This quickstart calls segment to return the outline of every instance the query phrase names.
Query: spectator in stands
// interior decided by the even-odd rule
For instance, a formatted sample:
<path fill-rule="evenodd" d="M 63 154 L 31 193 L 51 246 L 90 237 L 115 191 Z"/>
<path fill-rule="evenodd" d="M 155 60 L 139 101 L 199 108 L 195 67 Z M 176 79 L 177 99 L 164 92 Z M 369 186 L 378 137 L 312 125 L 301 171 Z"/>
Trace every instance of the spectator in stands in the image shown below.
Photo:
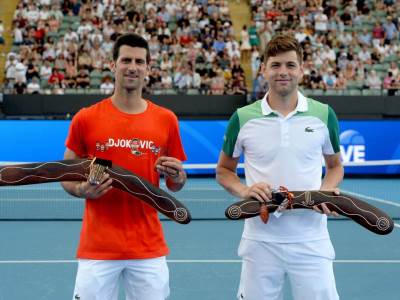
<path fill-rule="evenodd" d="M 61 95 L 64 94 L 64 90 L 66 87 L 64 80 L 65 79 L 61 80 L 60 81 L 59 77 L 54 77 L 54 79 L 50 84 L 49 82 L 49 87 L 52 93 L 53 94 L 57 95 Z"/>
<path fill-rule="evenodd" d="M 104 51 L 101 47 L 100 42 L 96 38 L 93 43 L 92 49 L 90 51 L 90 55 L 92 60 L 92 64 L 91 65 L 92 69 L 102 69 L 103 67 L 103 62 L 106 58 L 106 55 Z"/>
<path fill-rule="evenodd" d="M 174 85 L 178 90 L 178 92 L 186 93 L 187 89 L 191 87 L 193 83 L 193 78 L 191 74 L 189 66 L 185 65 L 184 65 L 175 74 L 174 79 Z"/>
<path fill-rule="evenodd" d="M 252 21 L 250 27 L 248 28 L 249 38 L 250 46 L 259 46 L 259 41 L 257 29 L 256 25 L 254 21 Z"/>
<path fill-rule="evenodd" d="M 240 64 L 240 60 L 236 57 L 235 56 L 232 60 L 231 65 L 231 71 L 234 76 L 235 73 L 239 73 L 243 78 L 245 75 L 245 73 L 241 65 Z"/>
<path fill-rule="evenodd" d="M 399 67 L 397 62 L 396 61 L 392 61 L 391 63 L 390 61 L 390 66 L 388 71 L 392 73 L 393 77 L 396 78 L 400 73 Z"/>
<path fill-rule="evenodd" d="M 34 77 L 30 83 L 28 83 L 27 88 L 26 90 L 28 94 L 36 94 L 40 93 L 40 88 L 39 79 L 35 77 Z"/>
<path fill-rule="evenodd" d="M 25 82 L 24 82 L 19 78 L 17 78 L 15 83 L 14 84 L 14 90 L 16 94 L 25 94 L 26 92 L 26 90 L 27 86 Z"/>
<path fill-rule="evenodd" d="M 23 61 L 17 61 L 17 62 L 15 65 L 15 77 L 16 81 L 19 80 L 25 82 L 27 81 L 26 77 L 27 67 L 27 62 Z"/>
<path fill-rule="evenodd" d="M 58 68 L 54 67 L 50 76 L 48 80 L 49 85 L 54 85 L 61 84 L 63 82 L 64 78 L 64 74 L 57 69 Z"/>
<path fill-rule="evenodd" d="M 342 72 L 339 72 L 338 77 L 334 85 L 334 89 L 341 90 L 343 90 L 347 88 L 347 80 L 345 76 L 344 76 Z"/>
<path fill-rule="evenodd" d="M 358 54 L 358 56 L 359 60 L 363 63 L 370 64 L 372 63 L 371 56 L 371 52 L 369 50 L 367 45 L 363 43 L 362 48 Z"/>
<path fill-rule="evenodd" d="M 230 67 L 231 62 L 231 58 L 230 58 L 226 48 L 225 48 L 223 52 L 219 52 L 217 56 L 217 62 L 220 67 L 224 70 Z"/>
<path fill-rule="evenodd" d="M 16 72 L 16 65 L 18 61 L 17 62 L 16 54 L 11 52 L 11 54 L 10 52 L 6 61 L 5 68 L 6 75 L 5 77 L 8 82 L 12 82 L 13 83 L 15 82 Z"/>
<path fill-rule="evenodd" d="M 312 70 L 310 76 L 310 80 L 311 88 L 314 89 L 325 89 L 325 86 L 324 81 L 322 77 L 316 70 Z"/>
<path fill-rule="evenodd" d="M 152 60 L 158 59 L 156 58 L 158 57 L 160 50 L 160 44 L 158 40 L 157 39 L 157 35 L 153 34 L 155 35 L 152 35 L 150 40 L 149 43 L 150 56 Z"/>
<path fill-rule="evenodd" d="M 167 52 L 163 52 L 165 53 L 162 53 L 162 57 L 160 65 L 160 69 L 164 71 L 170 71 L 172 68 L 172 61 L 170 60 Z"/>
<path fill-rule="evenodd" d="M 255 45 L 252 49 L 251 57 L 251 61 L 252 77 L 254 79 L 256 78 L 260 67 L 261 62 L 260 59 L 260 55 L 257 47 Z"/>
<path fill-rule="evenodd" d="M 211 80 L 210 85 L 210 89 L 209 91 L 211 95 L 220 95 L 224 94 L 225 86 L 225 81 L 223 71 L 220 69 L 219 68 L 216 72 L 216 76 L 212 77 Z"/>
<path fill-rule="evenodd" d="M 43 47 L 44 47 L 44 52 L 43 50 L 42 58 L 43 60 L 47 60 L 54 61 L 56 57 L 56 53 L 54 48 L 54 44 L 49 43 L 45 43 Z"/>
<path fill-rule="evenodd" d="M 339 74 L 342 74 L 345 79 L 348 80 L 354 80 L 354 79 L 356 75 L 356 68 L 353 63 L 348 63 L 343 71 L 342 69 L 340 73 L 339 71 Z"/>
<path fill-rule="evenodd" d="M 27 21 L 30 25 L 34 25 L 38 23 L 40 13 L 39 9 L 36 3 L 30 2 L 32 3 L 28 4 L 28 9 L 26 13 L 26 17 Z"/>
<path fill-rule="evenodd" d="M 83 68 L 81 68 L 78 73 L 76 77 L 76 87 L 79 88 L 88 88 L 90 85 L 90 80 L 89 75 L 87 70 Z"/>
<path fill-rule="evenodd" d="M 172 77 L 168 74 L 169 69 L 165 69 L 164 71 L 162 68 L 161 75 L 161 88 L 164 89 L 171 89 L 172 87 Z"/>
<path fill-rule="evenodd" d="M 39 71 L 37 67 L 33 62 L 34 61 L 30 60 L 27 66 L 26 74 L 26 78 L 29 83 L 31 81 L 33 77 L 35 77 L 39 78 L 40 76 Z"/>
<path fill-rule="evenodd" d="M 400 88 L 400 72 L 395 78 L 393 85 L 393 88 L 396 89 L 396 93 Z"/>
<path fill-rule="evenodd" d="M 68 77 L 75 78 L 78 72 L 77 69 L 77 63 L 75 59 L 71 57 L 69 57 L 66 59 L 65 68 L 65 76 Z"/>
<path fill-rule="evenodd" d="M 64 79 L 65 87 L 68 88 L 74 88 L 78 87 L 76 85 L 76 77 L 73 77 L 66 75 Z"/>
<path fill-rule="evenodd" d="M 337 54 L 337 58 L 336 62 L 337 66 L 340 70 L 344 70 L 346 66 L 349 62 L 348 58 L 348 54 L 346 50 L 343 46 Z"/>
<path fill-rule="evenodd" d="M 58 2 L 56 1 L 52 1 L 51 8 L 49 12 L 49 16 L 54 16 L 58 21 L 59 19 L 60 23 L 63 18 L 63 14 L 60 8 L 60 6 Z"/>
<path fill-rule="evenodd" d="M 49 28 L 49 32 L 58 32 L 60 25 L 60 21 L 54 16 L 50 16 L 47 22 Z"/>
<path fill-rule="evenodd" d="M 80 39 L 82 39 L 84 35 L 88 35 L 89 34 L 93 31 L 93 27 L 90 21 L 91 20 L 83 20 L 79 26 L 77 30 L 77 33 Z"/>
<path fill-rule="evenodd" d="M 330 48 L 331 47 L 327 44 L 326 43 L 323 47 L 323 49 L 321 51 L 321 58 L 323 61 L 328 60 L 330 62 L 334 62 L 336 59 L 336 55 L 334 50 Z"/>
<path fill-rule="evenodd" d="M 114 90 L 114 85 L 110 76 L 106 76 L 105 78 L 104 76 L 103 82 L 100 86 L 100 90 L 102 94 L 112 94 L 112 93 Z"/>
<path fill-rule="evenodd" d="M 326 74 L 323 75 L 323 81 L 326 89 L 332 89 L 334 88 L 336 83 L 337 77 L 334 72 L 332 68 L 329 68 Z"/>
<path fill-rule="evenodd" d="M 243 76 L 239 73 L 234 73 L 232 80 L 232 94 L 235 95 L 245 95 L 247 94 L 247 90 L 245 81 Z"/>
<path fill-rule="evenodd" d="M 244 24 L 241 33 L 241 41 L 240 50 L 243 58 L 245 59 L 249 57 L 249 55 L 251 48 L 249 36 L 249 35 L 246 24 L 245 26 Z"/>
<path fill-rule="evenodd" d="M 362 45 L 367 45 L 365 46 L 370 47 L 372 44 L 372 36 L 368 29 L 367 28 L 363 28 L 361 35 L 360 33 L 358 37 L 358 42 Z"/>
<path fill-rule="evenodd" d="M 214 41 L 213 46 L 212 46 L 216 53 L 222 52 L 224 50 L 225 46 L 224 38 L 222 34 L 218 34 L 217 38 Z"/>
<path fill-rule="evenodd" d="M 367 76 L 365 81 L 366 85 L 369 89 L 381 89 L 382 87 L 382 81 L 378 75 L 377 75 L 375 70 L 370 70 L 370 71 Z"/>
<path fill-rule="evenodd" d="M 107 57 L 111 56 L 112 54 L 113 41 L 111 41 L 110 36 L 106 34 L 104 34 L 104 39 L 102 43 L 101 44 L 102 49 L 103 49 L 106 56 Z"/>
<path fill-rule="evenodd" d="M 17 7 L 15 11 L 13 16 L 13 20 L 16 20 L 20 18 L 24 18 L 25 20 L 26 16 L 27 10 L 25 6 L 23 1 L 20 1 L 17 5 Z"/>
<path fill-rule="evenodd" d="M 44 64 L 40 67 L 40 71 L 39 71 L 41 79 L 48 80 L 50 77 L 52 73 L 52 68 L 49 60 L 44 60 Z"/>
<path fill-rule="evenodd" d="M 77 65 L 78 69 L 85 69 L 89 71 L 92 69 L 92 64 L 93 62 L 88 50 L 84 50 L 78 57 Z"/>
<path fill-rule="evenodd" d="M 65 70 L 67 61 L 66 63 L 64 52 L 60 52 L 59 55 L 58 53 L 54 62 L 54 67 L 58 69 L 59 70 Z"/>
<path fill-rule="evenodd" d="M 268 84 L 263 74 L 259 68 L 257 76 L 253 82 L 253 91 L 252 100 L 256 100 L 260 99 L 265 95 L 268 90 Z"/>
<path fill-rule="evenodd" d="M 14 22 L 14 28 L 13 33 L 14 39 L 13 44 L 17 46 L 23 44 L 23 28 L 17 27 L 20 26 L 16 24 L 18 24 L 18 22 Z"/>
<path fill-rule="evenodd" d="M 378 45 L 379 45 L 381 39 L 384 39 L 385 35 L 385 32 L 381 22 L 379 21 L 377 21 L 374 26 L 374 27 L 372 31 L 372 42 L 374 47 Z"/>
<path fill-rule="evenodd" d="M 147 77 L 148 79 L 147 83 L 147 87 L 149 90 L 154 89 L 159 89 L 161 86 L 161 75 L 160 70 L 157 66 L 153 66 L 152 68 L 151 66 L 150 72 L 149 72 Z"/>
<path fill-rule="evenodd" d="M 373 48 L 371 54 L 371 60 L 372 64 L 381 63 L 381 62 L 383 59 L 382 55 L 381 54 L 377 48 Z"/>
<path fill-rule="evenodd" d="M 73 31 L 71 27 L 69 27 L 68 26 L 67 31 L 64 35 L 63 39 L 65 43 L 74 42 L 74 43 L 78 43 L 79 39 L 79 37 L 77 33 Z"/>
<path fill-rule="evenodd" d="M 391 16 L 387 16 L 386 21 L 383 25 L 385 44 L 389 44 L 393 39 L 397 39 L 399 34 L 396 26 L 393 22 L 393 17 Z"/>
<path fill-rule="evenodd" d="M 192 78 L 192 88 L 195 89 L 199 90 L 201 86 L 202 81 L 201 76 L 196 70 L 191 69 L 190 71 Z"/>
<path fill-rule="evenodd" d="M 349 5 L 348 7 L 347 5 L 345 9 L 344 10 L 344 11 L 340 17 L 340 19 L 344 24 L 344 25 L 348 26 L 352 25 L 352 16 Z"/>
<path fill-rule="evenodd" d="M 383 81 L 383 88 L 388 90 L 388 96 L 390 96 L 395 95 L 396 89 L 397 91 L 395 84 L 395 78 L 391 72 L 388 72 L 386 76 Z"/>
<path fill-rule="evenodd" d="M 328 18 L 326 14 L 325 15 L 322 7 L 318 7 L 317 11 L 314 16 L 315 28 L 316 33 L 320 34 L 324 34 L 327 32 L 328 28 Z"/>

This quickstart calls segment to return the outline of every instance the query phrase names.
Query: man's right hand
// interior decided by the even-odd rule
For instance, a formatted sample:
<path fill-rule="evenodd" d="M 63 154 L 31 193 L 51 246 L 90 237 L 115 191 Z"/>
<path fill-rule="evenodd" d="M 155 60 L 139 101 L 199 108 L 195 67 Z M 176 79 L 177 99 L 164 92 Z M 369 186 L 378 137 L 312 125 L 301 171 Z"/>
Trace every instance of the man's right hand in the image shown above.
<path fill-rule="evenodd" d="M 260 182 L 248 187 L 246 187 L 241 194 L 241 198 L 246 199 L 254 198 L 261 202 L 261 203 L 265 203 L 269 201 L 272 197 L 272 193 L 270 185 L 264 182 Z"/>
<path fill-rule="evenodd" d="M 109 174 L 105 173 L 103 176 L 101 183 L 97 185 L 93 185 L 86 181 L 79 183 L 77 187 L 77 195 L 82 198 L 91 199 L 96 199 L 102 196 L 112 189 L 112 179 L 111 179 Z"/>

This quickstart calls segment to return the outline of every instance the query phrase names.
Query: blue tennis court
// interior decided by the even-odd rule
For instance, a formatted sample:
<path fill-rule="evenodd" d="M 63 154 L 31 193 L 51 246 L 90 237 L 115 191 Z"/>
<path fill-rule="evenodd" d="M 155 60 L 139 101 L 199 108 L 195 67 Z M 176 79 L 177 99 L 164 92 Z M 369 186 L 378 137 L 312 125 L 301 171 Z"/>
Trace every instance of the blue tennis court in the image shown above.
<path fill-rule="evenodd" d="M 1 220 L 0 225 L 1 240 L 0 255 L 0 300 L 51 299 L 72 299 L 76 268 L 75 254 L 80 228 L 81 200 L 68 197 L 57 184 L 1 188 L 0 207 Z M 168 258 L 171 278 L 171 299 L 214 300 L 234 299 L 239 280 L 241 264 L 236 252 L 242 230 L 243 222 L 224 220 L 224 207 L 233 201 L 233 197 L 224 191 L 210 178 L 191 178 L 183 191 L 177 193 L 177 198 L 183 201 L 191 211 L 195 220 L 188 225 L 182 225 L 169 221 L 162 221 L 171 252 Z M 380 236 L 366 230 L 354 222 L 343 219 L 329 220 L 329 228 L 336 253 L 335 272 L 338 289 L 342 299 L 357 299 L 370 300 L 375 299 L 399 300 L 397 288 L 400 275 L 399 224 L 390 235 Z M 383 209 L 398 221 L 400 214 L 400 193 L 398 189 L 400 179 L 345 179 L 341 189 L 362 196 L 364 200 Z M 287 286 L 285 299 L 291 299 L 288 292 L 291 288 Z M 47 218 L 41 216 L 47 214 Z"/>

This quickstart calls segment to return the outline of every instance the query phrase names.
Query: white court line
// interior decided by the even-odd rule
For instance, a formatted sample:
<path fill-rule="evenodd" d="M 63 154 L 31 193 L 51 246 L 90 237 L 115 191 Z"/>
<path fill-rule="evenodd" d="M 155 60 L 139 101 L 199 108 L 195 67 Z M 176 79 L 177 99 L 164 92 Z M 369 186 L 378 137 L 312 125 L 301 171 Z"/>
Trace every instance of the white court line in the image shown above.
<path fill-rule="evenodd" d="M 77 263 L 77 260 L 0 260 L 0 264 L 62 264 Z M 335 260 L 334 263 L 349 264 L 400 264 L 400 260 Z M 200 260 L 167 260 L 168 263 L 189 263 L 187 264 L 194 263 L 217 263 L 232 264 L 241 263 L 241 260 L 210 260 L 206 259 Z"/>

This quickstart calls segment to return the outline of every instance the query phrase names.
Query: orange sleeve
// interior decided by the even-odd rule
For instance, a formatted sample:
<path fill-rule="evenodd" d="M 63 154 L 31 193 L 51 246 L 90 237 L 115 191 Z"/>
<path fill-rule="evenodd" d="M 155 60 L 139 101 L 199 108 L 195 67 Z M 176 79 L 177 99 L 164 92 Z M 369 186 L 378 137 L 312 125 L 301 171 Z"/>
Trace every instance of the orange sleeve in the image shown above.
<path fill-rule="evenodd" d="M 68 135 L 65 143 L 66 147 L 73 151 L 80 157 L 86 157 L 87 155 L 87 150 L 86 146 L 84 142 L 84 132 L 83 127 L 84 115 L 82 110 L 80 110 L 73 118 L 70 125 Z"/>
<path fill-rule="evenodd" d="M 174 157 L 184 162 L 187 158 L 185 153 L 183 147 L 179 131 L 179 125 L 177 117 L 173 114 L 173 116 L 171 119 L 169 132 L 168 143 L 168 156 Z"/>

